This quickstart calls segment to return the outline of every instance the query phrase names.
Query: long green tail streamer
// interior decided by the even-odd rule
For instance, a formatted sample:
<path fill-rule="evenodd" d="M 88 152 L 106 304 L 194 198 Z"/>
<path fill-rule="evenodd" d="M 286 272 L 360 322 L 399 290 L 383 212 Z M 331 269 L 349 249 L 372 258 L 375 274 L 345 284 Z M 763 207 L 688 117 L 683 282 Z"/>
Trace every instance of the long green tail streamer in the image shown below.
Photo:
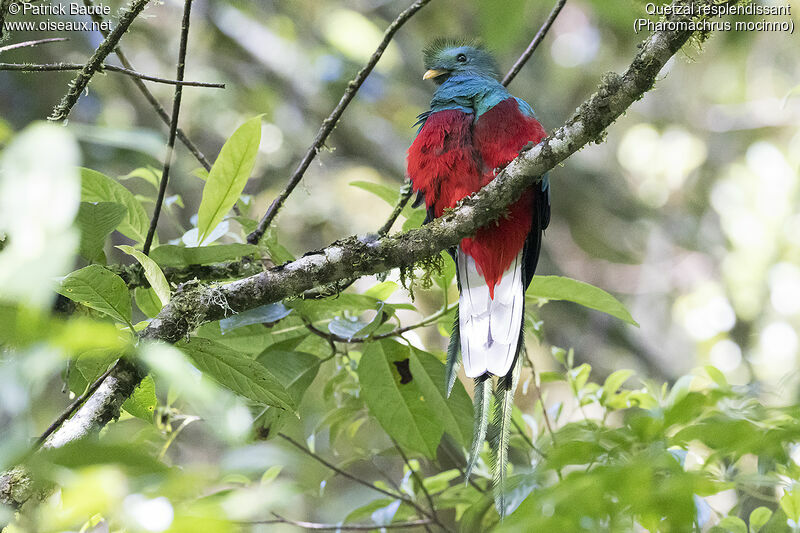
<path fill-rule="evenodd" d="M 491 391 L 491 378 L 484 376 L 475 380 L 474 399 L 474 416 L 473 437 L 468 464 L 465 476 L 465 482 L 468 482 L 470 475 L 476 464 L 480 455 L 486 435 L 490 413 Z"/>
<path fill-rule="evenodd" d="M 449 399 L 459 368 L 460 337 L 458 309 L 456 306 L 455 318 L 447 350 L 446 369 L 446 394 Z"/>
<path fill-rule="evenodd" d="M 493 483 L 495 503 L 496 508 L 502 519 L 505 514 L 506 505 L 505 496 L 505 485 L 508 462 L 508 448 L 510 436 L 512 411 L 514 403 L 514 396 L 520 374 L 521 358 L 517 357 L 512 370 L 505 376 L 499 379 L 494 393 L 495 399 L 494 414 L 489 431 L 489 440 L 492 454 Z"/>

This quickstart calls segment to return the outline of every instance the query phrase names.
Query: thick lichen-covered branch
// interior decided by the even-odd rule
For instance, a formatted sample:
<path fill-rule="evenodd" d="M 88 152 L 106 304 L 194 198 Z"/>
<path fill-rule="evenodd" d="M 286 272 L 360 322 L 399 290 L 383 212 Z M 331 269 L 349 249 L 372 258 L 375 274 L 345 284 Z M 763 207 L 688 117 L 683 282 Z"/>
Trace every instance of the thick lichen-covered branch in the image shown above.
<path fill-rule="evenodd" d="M 541 175 L 550 170 L 586 145 L 601 138 L 603 131 L 631 105 L 652 87 L 660 70 L 694 33 L 688 29 L 678 28 L 655 32 L 640 46 L 640 50 L 630 66 L 622 75 L 606 74 L 597 90 L 568 121 L 538 145 L 520 155 L 493 181 L 476 194 L 463 200 L 457 209 L 447 211 L 441 218 L 421 228 L 397 235 L 380 237 L 349 237 L 294 261 L 233 282 L 213 285 L 185 284 L 141 334 L 144 340 L 175 342 L 186 336 L 201 323 L 266 304 L 301 295 L 307 290 L 335 283 L 339 280 L 382 272 L 395 268 L 407 268 L 456 244 L 482 226 L 493 221 L 527 188 L 535 184 Z M 119 405 L 133 390 L 139 373 L 126 362 L 108 376 L 108 386 L 98 389 L 99 402 L 92 397 L 76 414 L 85 423 L 78 432 L 74 425 L 66 425 L 50 437 L 53 442 L 67 442 L 97 429 L 119 413 Z M 116 395 L 117 401 L 109 401 Z"/>

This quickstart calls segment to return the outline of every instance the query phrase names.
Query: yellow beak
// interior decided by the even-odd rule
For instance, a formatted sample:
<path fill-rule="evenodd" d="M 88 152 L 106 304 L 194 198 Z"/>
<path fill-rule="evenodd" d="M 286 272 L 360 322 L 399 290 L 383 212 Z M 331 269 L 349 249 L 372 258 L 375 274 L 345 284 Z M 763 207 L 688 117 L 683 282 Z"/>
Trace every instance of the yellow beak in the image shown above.
<path fill-rule="evenodd" d="M 447 71 L 445 70 L 430 69 L 425 72 L 422 79 L 425 80 L 431 79 L 447 73 Z"/>

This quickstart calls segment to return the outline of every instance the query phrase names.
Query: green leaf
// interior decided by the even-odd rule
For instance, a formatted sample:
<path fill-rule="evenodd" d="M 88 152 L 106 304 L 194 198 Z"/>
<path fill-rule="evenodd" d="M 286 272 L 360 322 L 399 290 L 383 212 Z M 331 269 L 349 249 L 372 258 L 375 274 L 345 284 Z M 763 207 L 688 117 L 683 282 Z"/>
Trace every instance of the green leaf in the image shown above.
<path fill-rule="evenodd" d="M 269 228 L 260 243 L 267 251 L 271 260 L 277 265 L 279 265 L 295 259 L 295 256 L 284 246 L 277 240 L 277 232 L 273 228 Z"/>
<path fill-rule="evenodd" d="M 386 339 L 368 344 L 359 363 L 358 374 L 365 403 L 386 432 L 402 446 L 433 459 L 444 429 L 462 444 L 467 445 L 470 437 L 471 411 L 469 398 L 461 386 L 455 387 L 449 400 L 445 398 L 444 383 L 444 366 L 432 355 Z"/>
<path fill-rule="evenodd" d="M 162 171 L 151 166 L 143 167 L 135 169 L 128 174 L 123 176 L 119 176 L 119 180 L 127 180 L 135 178 L 140 178 L 153 186 L 157 192 L 159 188 L 161 175 Z"/>
<path fill-rule="evenodd" d="M 315 379 L 320 367 L 321 360 L 313 355 L 303 352 L 294 350 L 297 344 L 297 339 L 291 339 L 269 347 L 257 357 L 257 361 L 269 371 L 285 386 L 295 405 L 299 406 L 307 389 Z M 288 412 L 270 407 L 257 422 L 263 430 L 259 432 L 261 439 L 276 435 L 291 416 Z"/>
<path fill-rule="evenodd" d="M 261 364 L 247 356 L 207 339 L 199 338 L 194 338 L 189 342 L 182 342 L 177 345 L 187 354 L 198 369 L 232 391 L 256 402 L 289 410 L 293 412 L 295 408 L 294 403 L 288 392 L 278 379 L 274 376 Z"/>
<path fill-rule="evenodd" d="M 150 257 L 162 267 L 184 267 L 190 265 L 218 263 L 238 259 L 258 253 L 258 247 L 254 245 L 234 243 L 228 244 L 200 247 L 188 247 L 173 245 L 162 245 L 151 250 Z"/>
<path fill-rule="evenodd" d="M 104 262 L 103 250 L 106 239 L 117 227 L 123 219 L 127 211 L 125 206 L 117 203 L 109 202 L 102 202 L 96 203 L 82 202 L 76 218 L 76 222 L 81 232 L 79 252 L 82 257 L 93 262 Z"/>
<path fill-rule="evenodd" d="M 398 284 L 391 281 L 384 281 L 386 282 L 379 283 L 373 286 L 364 292 L 365 295 L 384 301 L 390 297 L 398 288 Z"/>
<path fill-rule="evenodd" d="M 626 369 L 622 369 L 614 372 L 608 376 L 603 386 L 603 397 L 608 398 L 615 394 L 620 388 L 634 373 L 632 370 Z"/>
<path fill-rule="evenodd" d="M 273 324 L 284 318 L 290 314 L 292 309 L 287 308 L 282 302 L 267 304 L 220 320 L 220 328 L 223 335 L 238 328 L 250 325 L 259 324 Z"/>
<path fill-rule="evenodd" d="M 625 322 L 638 327 L 638 323 L 633 319 L 624 305 L 611 295 L 603 290 L 586 283 L 569 278 L 558 276 L 534 276 L 533 281 L 527 291 L 526 296 L 544 301 L 555 300 L 564 300 L 573 302 L 583 306 L 603 312 L 615 317 Z"/>
<path fill-rule="evenodd" d="M 766 507 L 762 506 L 752 511 L 749 518 L 749 522 L 752 532 L 753 533 L 758 533 L 764 525 L 766 525 L 769 521 L 772 515 L 772 510 Z"/>
<path fill-rule="evenodd" d="M 704 368 L 711 379 L 721 388 L 726 389 L 730 387 L 725 376 L 720 370 L 715 367 L 711 365 L 706 365 Z"/>
<path fill-rule="evenodd" d="M 153 414 L 157 405 L 157 399 L 155 389 L 155 383 L 151 375 L 147 375 L 136 388 L 131 396 L 124 402 L 122 406 L 127 412 L 136 417 L 151 423 L 153 422 Z"/>
<path fill-rule="evenodd" d="M 90 265 L 66 276 L 57 291 L 64 296 L 80 304 L 104 313 L 121 322 L 130 325 L 131 319 L 131 303 L 130 294 L 126 284 L 120 277 L 100 265 Z"/>
<path fill-rule="evenodd" d="M 148 317 L 153 318 L 158 315 L 163 305 L 153 289 L 149 287 L 136 287 L 134 290 L 134 299 L 140 311 Z"/>
<path fill-rule="evenodd" d="M 780 506 L 788 518 L 796 522 L 800 521 L 800 487 L 793 487 L 793 489 L 784 493 L 784 494 L 780 501 Z"/>
<path fill-rule="evenodd" d="M 128 238 L 138 242 L 144 242 L 149 226 L 149 219 L 141 203 L 135 199 L 134 195 L 125 187 L 111 178 L 101 173 L 90 169 L 81 168 L 81 199 L 85 202 L 111 202 L 126 206 L 127 212 L 116 229 Z"/>
<path fill-rule="evenodd" d="M 354 317 L 335 317 L 328 325 L 328 330 L 335 335 L 342 337 L 350 341 L 354 339 L 364 339 L 373 333 L 384 321 L 384 303 L 379 301 L 377 305 L 376 314 L 369 322 L 364 322 L 359 320 Z"/>
<path fill-rule="evenodd" d="M 744 521 L 737 517 L 733 516 L 726 516 L 719 522 L 718 526 L 722 528 L 726 531 L 732 533 L 748 533 L 748 528 Z"/>
<path fill-rule="evenodd" d="M 115 247 L 133 257 L 140 263 L 144 270 L 145 276 L 161 302 L 162 306 L 167 304 L 170 299 L 170 290 L 169 285 L 163 273 L 158 265 L 150 257 L 128 245 L 119 245 Z"/>
<path fill-rule="evenodd" d="M 283 467 L 282 465 L 274 465 L 265 471 L 260 480 L 261 487 L 270 483 L 276 479 L 280 473 Z"/>
<path fill-rule="evenodd" d="M 203 190 L 202 198 L 198 212 L 198 227 L 201 243 L 220 222 L 238 200 L 253 170 L 261 138 L 261 115 L 246 122 L 236 130 L 230 138 L 226 141 L 210 171 Z"/>

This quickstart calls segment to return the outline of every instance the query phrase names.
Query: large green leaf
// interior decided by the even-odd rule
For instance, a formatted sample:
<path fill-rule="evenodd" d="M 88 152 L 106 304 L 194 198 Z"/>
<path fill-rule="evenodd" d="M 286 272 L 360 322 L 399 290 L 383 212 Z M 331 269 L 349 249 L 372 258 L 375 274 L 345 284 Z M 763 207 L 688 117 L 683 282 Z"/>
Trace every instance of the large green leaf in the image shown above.
<path fill-rule="evenodd" d="M 383 340 L 368 345 L 359 363 L 358 374 L 365 403 L 386 432 L 402 446 L 421 453 L 430 458 L 434 457 L 443 431 L 450 433 L 461 443 L 468 443 L 471 424 L 471 407 L 469 399 L 462 387 L 455 388 L 451 400 L 445 399 L 444 384 L 444 366 L 431 355 L 390 340 Z"/>
<path fill-rule="evenodd" d="M 201 243 L 230 210 L 237 201 L 247 182 L 253 169 L 260 142 L 261 132 L 261 115 L 246 122 L 236 130 L 223 146 L 218 157 L 210 171 L 204 187 L 201 203 L 198 212 L 198 226 Z"/>
<path fill-rule="evenodd" d="M 106 240 L 109 234 L 114 231 L 124 218 L 127 211 L 125 206 L 117 203 L 109 202 L 101 202 L 95 203 L 81 202 L 76 221 L 81 232 L 79 252 L 86 259 L 93 262 L 104 262 L 103 249 Z"/>
<path fill-rule="evenodd" d="M 629 312 L 621 302 L 605 291 L 590 284 L 565 277 L 557 276 L 540 276 L 536 275 L 527 291 L 526 296 L 544 301 L 553 300 L 564 300 L 574 302 L 586 307 L 606 313 L 638 327 L 638 323 L 633 319 Z"/>
<path fill-rule="evenodd" d="M 131 318 L 131 303 L 130 294 L 126 284 L 120 277 L 100 265 L 90 265 L 72 273 L 65 277 L 57 291 L 64 296 L 80 304 L 102 312 L 123 323 L 130 324 Z"/>
<path fill-rule="evenodd" d="M 295 404 L 299 405 L 306 391 L 316 376 L 320 366 L 321 359 L 305 352 L 296 351 L 291 348 L 297 344 L 297 340 L 291 340 L 272 345 L 258 356 L 257 361 L 270 371 L 286 388 Z M 281 429 L 290 416 L 286 411 L 269 408 L 258 422 L 260 426 L 265 429 L 261 436 L 274 435 Z"/>
<path fill-rule="evenodd" d="M 111 202 L 126 206 L 127 212 L 117 228 L 120 233 L 137 242 L 144 242 L 149 226 L 149 219 L 142 205 L 127 188 L 106 175 L 90 169 L 82 168 L 81 173 L 81 199 L 85 202 Z"/>
<path fill-rule="evenodd" d="M 261 364 L 248 356 L 207 339 L 199 338 L 194 338 L 189 342 L 182 342 L 178 345 L 190 358 L 198 369 L 232 391 L 256 402 L 294 411 L 295 407 L 292 398 L 282 383 Z"/>
<path fill-rule="evenodd" d="M 127 245 L 118 245 L 117 248 L 136 259 L 144 269 L 145 276 L 161 302 L 162 306 L 167 304 L 170 299 L 170 288 L 165 276 L 156 262 L 145 254 Z"/>
<path fill-rule="evenodd" d="M 182 267 L 190 265 L 217 263 L 232 260 L 236 260 L 258 253 L 258 247 L 253 245 L 234 243 L 230 244 L 200 247 L 188 247 L 173 245 L 162 245 L 155 248 L 150 252 L 150 257 L 162 267 Z"/>

